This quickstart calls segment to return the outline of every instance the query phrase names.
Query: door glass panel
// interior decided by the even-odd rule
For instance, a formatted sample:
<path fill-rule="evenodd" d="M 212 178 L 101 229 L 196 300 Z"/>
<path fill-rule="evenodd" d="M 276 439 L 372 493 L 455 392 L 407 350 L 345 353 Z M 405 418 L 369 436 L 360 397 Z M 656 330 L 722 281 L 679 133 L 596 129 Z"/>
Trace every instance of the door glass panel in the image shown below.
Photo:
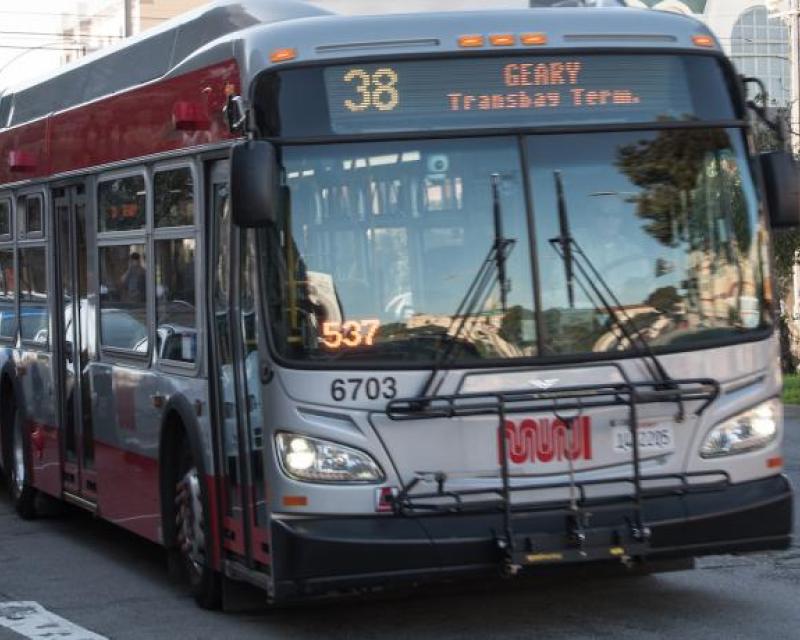
<path fill-rule="evenodd" d="M 81 416 L 83 447 L 83 465 L 90 468 L 94 465 L 94 447 L 92 417 L 91 386 L 89 367 L 89 336 L 87 258 L 86 227 L 88 223 L 87 210 L 84 195 L 84 186 L 76 186 L 73 216 L 76 227 L 76 250 L 75 255 L 76 265 L 79 326 L 75 329 L 79 346 L 77 366 L 81 377 Z"/>
<path fill-rule="evenodd" d="M 213 190 L 214 219 L 218 220 L 217 233 L 215 239 L 214 290 L 214 315 L 215 321 L 220 400 L 220 416 L 222 424 L 225 471 L 228 480 L 226 484 L 227 496 L 227 515 L 241 517 L 242 511 L 240 488 L 242 470 L 238 460 L 238 446 L 236 400 L 233 352 L 231 340 L 230 310 L 230 204 L 227 185 L 215 184 Z"/>
<path fill-rule="evenodd" d="M 74 299 L 73 273 L 72 266 L 73 246 L 71 234 L 69 193 L 67 189 L 54 190 L 54 207 L 57 236 L 58 262 L 59 313 L 63 314 L 61 318 L 63 366 L 62 371 L 62 393 L 66 461 L 74 463 L 78 460 L 75 414 L 74 389 L 75 382 Z"/>
<path fill-rule="evenodd" d="M 9 339 L 14 337 L 16 329 L 16 305 L 15 301 L 16 291 L 16 282 L 14 262 L 14 250 L 10 248 L 8 249 L 0 249 L 0 338 L 4 338 Z"/>
<path fill-rule="evenodd" d="M 241 254 L 241 297 L 240 302 L 242 335 L 244 343 L 243 353 L 244 359 L 244 382 L 247 411 L 247 427 L 250 439 L 251 469 L 253 484 L 253 519 L 256 526 L 267 526 L 266 491 L 264 465 L 264 436 L 262 410 L 262 391 L 258 345 L 260 324 L 256 292 L 256 280 L 257 258 L 254 229 L 246 232 Z"/>

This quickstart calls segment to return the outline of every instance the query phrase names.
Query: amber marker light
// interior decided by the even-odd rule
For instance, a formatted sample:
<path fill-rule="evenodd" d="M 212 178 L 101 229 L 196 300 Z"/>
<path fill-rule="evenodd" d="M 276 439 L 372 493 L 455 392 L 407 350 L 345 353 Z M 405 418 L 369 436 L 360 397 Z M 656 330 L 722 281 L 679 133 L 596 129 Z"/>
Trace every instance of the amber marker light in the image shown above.
<path fill-rule="evenodd" d="M 493 35 L 490 35 L 490 42 L 492 46 L 513 46 L 515 43 L 515 36 L 512 34 L 497 34 Z"/>
<path fill-rule="evenodd" d="M 783 465 L 783 457 L 777 456 L 779 457 L 773 457 L 768 459 L 766 463 L 767 467 L 771 469 L 776 468 L 781 468 Z"/>
<path fill-rule="evenodd" d="M 520 41 L 523 45 L 530 46 L 539 46 L 546 45 L 548 41 L 547 35 L 543 33 L 524 33 L 520 35 Z"/>
<path fill-rule="evenodd" d="M 464 48 L 473 48 L 482 47 L 485 45 L 485 41 L 484 36 L 480 35 L 463 35 L 458 38 L 458 46 Z"/>
<path fill-rule="evenodd" d="M 270 62 L 276 63 L 288 61 L 293 60 L 297 57 L 297 53 L 296 49 L 292 48 L 283 48 L 274 50 L 270 55 Z"/>
<path fill-rule="evenodd" d="M 707 35 L 696 35 L 691 38 L 693 42 L 696 46 L 710 48 L 715 46 L 715 41 L 711 36 Z"/>
<path fill-rule="evenodd" d="M 308 500 L 307 496 L 293 496 L 287 495 L 282 498 L 283 506 L 288 507 L 303 507 L 308 505 Z"/>

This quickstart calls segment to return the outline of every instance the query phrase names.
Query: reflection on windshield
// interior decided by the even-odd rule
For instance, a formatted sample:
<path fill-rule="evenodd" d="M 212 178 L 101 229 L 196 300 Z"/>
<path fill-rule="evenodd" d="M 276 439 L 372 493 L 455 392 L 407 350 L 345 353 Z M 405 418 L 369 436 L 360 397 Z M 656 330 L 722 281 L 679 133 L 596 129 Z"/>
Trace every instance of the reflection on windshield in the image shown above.
<path fill-rule="evenodd" d="M 452 360 L 501 359 L 633 350 L 637 334 L 655 347 L 701 345 L 767 325 L 769 318 L 763 283 L 763 236 L 757 220 L 757 204 L 740 131 L 690 129 L 637 132 L 545 135 L 527 138 L 531 203 L 527 208 L 518 138 L 359 143 L 284 148 L 283 153 L 289 196 L 283 220 L 265 235 L 268 301 L 276 346 L 285 357 L 334 361 L 434 361 L 446 344 L 452 343 Z M 570 233 L 619 300 L 611 304 L 627 331 L 614 325 L 608 312 L 576 282 L 570 297 L 564 263 L 549 241 L 560 235 L 557 184 L 562 183 Z M 494 241 L 492 175 L 496 174 L 504 235 L 516 245 L 506 264 L 508 295 L 504 312 L 496 271 L 486 302 L 468 314 L 462 330 L 455 314 Z M 540 287 L 537 317 L 527 214 L 533 210 Z"/>
<path fill-rule="evenodd" d="M 561 170 L 573 236 L 619 300 L 621 315 L 630 329 L 655 345 L 685 344 L 732 335 L 767 323 L 767 307 L 763 301 L 755 200 L 739 137 L 720 130 L 691 129 L 643 133 L 623 133 L 532 138 L 529 143 L 542 275 L 542 305 L 548 353 L 624 350 L 633 347 L 584 291 L 577 293 L 575 305 L 568 304 L 563 263 L 546 241 L 557 234 L 557 196 L 552 178 L 553 166 Z"/>
<path fill-rule="evenodd" d="M 497 174 L 505 237 L 522 240 L 509 259 L 506 270 L 509 282 L 506 314 L 502 311 L 500 290 L 495 281 L 485 304 L 471 313 L 456 339 L 455 358 L 504 358 L 534 355 L 536 342 L 521 165 L 516 140 L 508 139 L 353 144 L 284 150 L 286 177 L 292 197 L 284 231 L 270 240 L 280 245 L 268 255 L 281 257 L 271 271 L 273 314 L 278 344 L 286 355 L 333 359 L 383 356 L 398 359 L 431 360 L 443 345 L 447 331 L 454 331 L 453 316 L 494 241 L 492 174 Z"/>

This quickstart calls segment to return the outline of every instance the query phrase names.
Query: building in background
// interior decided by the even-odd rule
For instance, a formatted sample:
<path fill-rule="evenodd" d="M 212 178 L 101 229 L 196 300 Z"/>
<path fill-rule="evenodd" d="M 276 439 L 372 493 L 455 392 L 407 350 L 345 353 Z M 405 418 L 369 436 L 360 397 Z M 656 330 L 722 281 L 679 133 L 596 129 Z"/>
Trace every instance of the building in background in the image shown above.
<path fill-rule="evenodd" d="M 67 63 L 89 53 L 118 42 L 128 36 L 134 35 L 159 24 L 164 21 L 198 6 L 205 4 L 209 0 L 79 0 L 75 5 L 75 11 L 65 15 L 62 20 L 62 32 L 68 47 L 63 56 L 62 63 Z"/>
<path fill-rule="evenodd" d="M 627 6 L 646 7 L 694 16 L 704 21 L 716 34 L 726 51 L 743 75 L 758 77 L 764 82 L 768 96 L 768 106 L 780 109 L 787 109 L 792 104 L 792 84 L 790 38 L 790 31 L 784 18 L 776 12 L 775 6 L 783 2 L 788 6 L 788 0 L 627 0 Z"/>

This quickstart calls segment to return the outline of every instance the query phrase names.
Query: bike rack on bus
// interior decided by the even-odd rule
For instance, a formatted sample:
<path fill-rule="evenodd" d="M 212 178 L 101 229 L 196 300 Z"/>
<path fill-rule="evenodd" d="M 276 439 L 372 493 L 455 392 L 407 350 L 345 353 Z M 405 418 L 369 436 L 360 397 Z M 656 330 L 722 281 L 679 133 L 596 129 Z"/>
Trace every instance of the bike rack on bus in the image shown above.
<path fill-rule="evenodd" d="M 513 576 L 523 565 L 574 562 L 589 560 L 620 560 L 626 563 L 647 551 L 651 532 L 643 517 L 643 498 L 725 489 L 730 481 L 725 472 L 707 472 L 642 476 L 637 427 L 637 405 L 676 402 L 681 408 L 688 403 L 699 403 L 693 413 L 699 417 L 719 395 L 720 383 L 710 378 L 688 378 L 663 382 L 630 382 L 579 385 L 541 390 L 518 390 L 423 397 L 393 400 L 386 405 L 388 418 L 397 421 L 497 415 L 501 486 L 458 490 L 447 489 L 448 475 L 443 472 L 422 472 L 401 488 L 392 501 L 395 514 L 410 517 L 440 513 L 502 513 L 503 531 L 495 535 L 505 571 Z M 627 406 L 631 441 L 632 477 L 576 481 L 570 461 L 570 482 L 512 484 L 512 480 L 525 478 L 510 473 L 504 419 L 511 414 L 551 414 L 566 425 L 571 439 L 577 416 L 589 409 L 613 406 Z M 514 531 L 514 518 L 535 513 L 566 514 L 566 545 L 563 536 L 542 536 L 540 541 L 529 536 L 518 539 Z M 630 507 L 626 531 L 606 531 L 608 541 L 599 545 L 588 545 L 590 533 L 599 531 L 588 524 L 593 514 Z M 512 493 L 566 489 L 570 490 L 570 502 L 565 505 L 563 501 L 512 505 Z M 626 495 L 596 498 L 588 496 L 587 487 L 630 484 L 632 492 Z M 436 483 L 436 492 L 411 493 L 423 481 Z M 470 502 L 464 499 L 493 495 L 500 499 Z M 643 484 L 671 483 L 646 489 Z"/>

